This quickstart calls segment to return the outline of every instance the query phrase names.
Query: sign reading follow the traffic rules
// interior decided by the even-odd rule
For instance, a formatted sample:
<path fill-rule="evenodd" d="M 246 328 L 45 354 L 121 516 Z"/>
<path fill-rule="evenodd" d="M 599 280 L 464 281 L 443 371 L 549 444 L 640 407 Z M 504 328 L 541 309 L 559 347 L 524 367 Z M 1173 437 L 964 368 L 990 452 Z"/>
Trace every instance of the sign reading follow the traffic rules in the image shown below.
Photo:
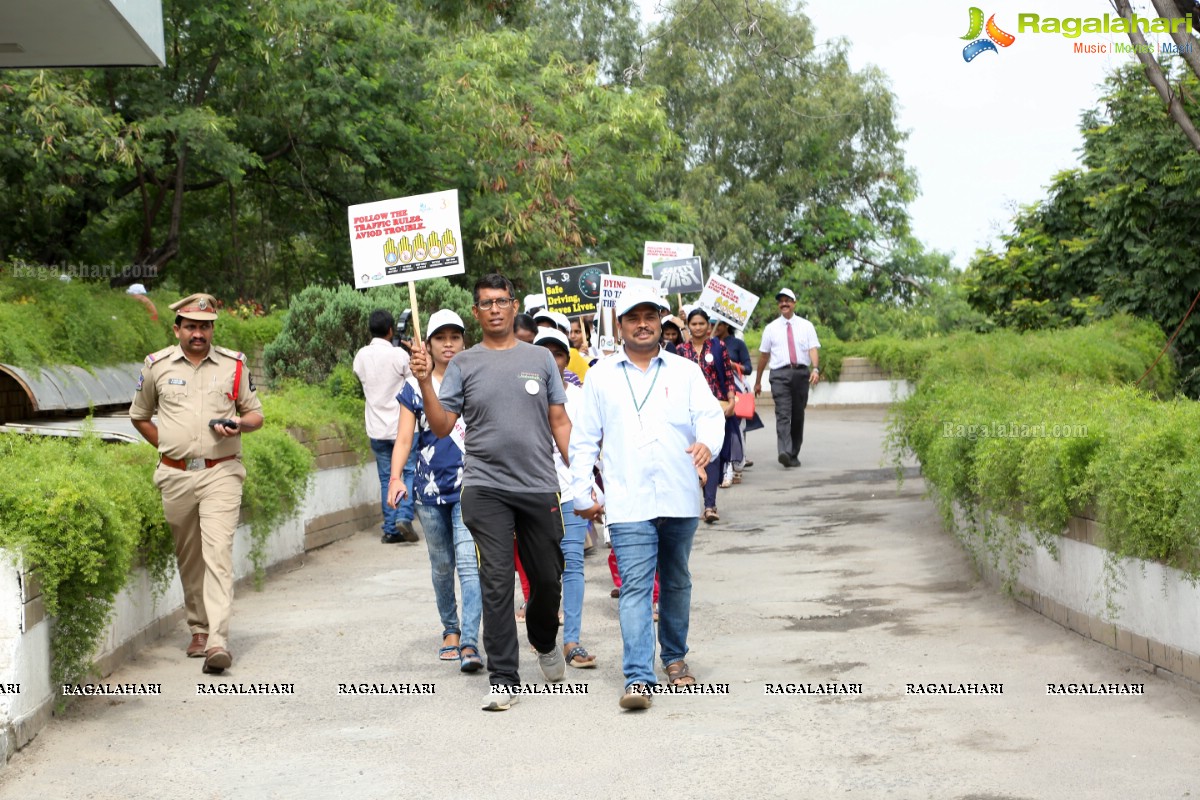
<path fill-rule="evenodd" d="M 653 275 L 653 265 L 660 261 L 691 257 L 694 252 L 694 244 L 688 243 L 652 242 L 648 241 L 644 243 L 643 262 L 643 275 L 648 277 Z"/>
<path fill-rule="evenodd" d="M 759 300 L 758 296 L 714 274 L 709 279 L 698 302 L 699 306 L 705 309 L 710 315 L 727 322 L 737 329 L 744 329 Z"/>
<path fill-rule="evenodd" d="M 350 240 L 356 289 L 465 273 L 461 241 L 457 189 L 350 206 L 348 210 Z"/>

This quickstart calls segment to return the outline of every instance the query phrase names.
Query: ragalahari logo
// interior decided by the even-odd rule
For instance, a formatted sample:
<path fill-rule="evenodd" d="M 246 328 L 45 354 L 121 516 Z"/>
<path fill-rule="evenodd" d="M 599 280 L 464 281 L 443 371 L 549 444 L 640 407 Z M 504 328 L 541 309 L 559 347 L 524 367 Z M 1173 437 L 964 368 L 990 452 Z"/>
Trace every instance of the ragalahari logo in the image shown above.
<path fill-rule="evenodd" d="M 980 54 L 989 51 L 998 53 L 997 46 L 1007 47 L 1013 44 L 1015 40 L 1014 36 L 1002 30 L 996 25 L 994 13 L 984 24 L 984 13 L 979 7 L 969 7 L 970 26 L 967 34 L 960 38 L 967 40 L 973 40 L 963 48 L 963 61 L 970 62 Z M 987 38 L 980 38 L 980 34 L 986 30 Z"/>

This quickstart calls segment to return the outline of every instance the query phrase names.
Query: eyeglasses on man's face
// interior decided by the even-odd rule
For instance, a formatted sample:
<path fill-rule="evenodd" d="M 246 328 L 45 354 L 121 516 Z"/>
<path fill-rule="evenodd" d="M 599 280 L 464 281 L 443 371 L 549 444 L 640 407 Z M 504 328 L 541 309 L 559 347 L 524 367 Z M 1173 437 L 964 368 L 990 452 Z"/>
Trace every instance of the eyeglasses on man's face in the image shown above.
<path fill-rule="evenodd" d="M 499 309 L 504 310 L 510 307 L 515 302 L 515 298 L 504 298 L 481 300 L 476 303 L 475 307 L 483 311 L 488 311 L 495 307 Z"/>

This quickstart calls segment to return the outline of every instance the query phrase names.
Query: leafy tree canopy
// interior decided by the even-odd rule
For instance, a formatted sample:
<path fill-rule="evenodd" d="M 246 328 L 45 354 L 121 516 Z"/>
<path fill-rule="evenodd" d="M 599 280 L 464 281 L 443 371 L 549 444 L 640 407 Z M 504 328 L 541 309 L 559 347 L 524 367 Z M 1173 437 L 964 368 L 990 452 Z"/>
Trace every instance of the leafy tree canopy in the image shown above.
<path fill-rule="evenodd" d="M 915 194 L 915 180 L 903 162 L 903 133 L 895 127 L 895 101 L 882 74 L 874 68 L 855 73 L 848 66 L 844 40 L 817 46 L 809 19 L 779 0 L 672 2 L 665 20 L 652 32 L 644 80 L 664 86 L 670 123 L 685 143 L 685 158 L 675 164 L 667 185 L 697 211 L 700 235 L 710 266 L 749 288 L 768 294 L 782 281 L 807 280 L 819 272 L 831 286 L 850 273 L 865 279 L 853 294 L 873 297 L 897 263 L 886 255 L 910 235 L 905 205 Z"/>
<path fill-rule="evenodd" d="M 1182 146 L 1182 134 L 1162 110 L 1160 99 L 1141 79 L 1134 65 L 1117 70 L 1106 82 L 1100 108 L 1082 115 L 1082 166 L 1055 176 L 1045 200 L 1021 212 L 1014 220 L 1014 230 L 1004 238 L 1002 252 L 981 251 L 972 262 L 967 275 L 969 301 L 998 324 L 1021 329 L 1048 327 L 1085 322 L 1093 316 L 1124 312 L 1151 319 L 1169 334 L 1178 326 L 1200 288 L 1200 244 L 1188 232 L 1200 229 L 1200 153 Z M 1200 395 L 1200 320 L 1191 317 L 1173 345 L 1181 361 L 1181 386 L 1193 397 Z M 1186 70 L 1178 71 L 1182 97 L 1196 98 L 1200 82 Z M 1192 99 L 1184 105 L 1193 118 L 1200 118 L 1200 106 Z"/>

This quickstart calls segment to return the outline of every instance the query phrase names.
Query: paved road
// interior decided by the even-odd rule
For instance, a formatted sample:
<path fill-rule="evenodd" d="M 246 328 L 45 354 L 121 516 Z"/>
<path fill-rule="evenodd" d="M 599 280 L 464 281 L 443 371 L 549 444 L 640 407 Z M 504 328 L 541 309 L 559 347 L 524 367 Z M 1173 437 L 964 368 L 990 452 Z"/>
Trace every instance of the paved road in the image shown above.
<path fill-rule="evenodd" d="M 745 485 L 721 492 L 722 524 L 700 531 L 692 561 L 695 582 L 690 661 L 702 681 L 730 685 L 728 696 L 660 696 L 649 713 L 620 712 L 619 629 L 603 551 L 588 560 L 583 640 L 602 663 L 595 671 L 569 671 L 568 680 L 586 684 L 587 694 L 526 698 L 510 712 L 490 715 L 477 709 L 487 681 L 436 661 L 439 632 L 423 545 L 383 547 L 368 532 L 313 554 L 301 569 L 272 578 L 263 593 L 244 592 L 237 601 L 233 643 L 237 663 L 225 682 L 292 682 L 292 697 L 196 696 L 200 663 L 183 658 L 183 626 L 107 680 L 163 684 L 162 697 L 80 700 L 0 771 L 0 797 L 197 798 L 571 797 L 1038 798 L 1200 797 L 1200 693 L 1138 669 L 1131 659 L 1069 633 L 979 583 L 955 542 L 942 529 L 917 477 L 900 489 L 881 462 L 882 413 L 873 411 L 812 412 L 801 470 L 785 471 L 773 461 L 769 431 L 750 438 L 755 465 Z M 1145 682 L 1142 697 L 1046 697 L 1046 682 Z M 336 685 L 348 682 L 433 683 L 436 695 L 339 697 Z M 906 683 L 1003 683 L 1001 695 L 907 696 Z M 861 696 L 767 695 L 766 683 L 861 683 Z M 539 677 L 534 659 L 524 659 L 525 679 Z"/>

